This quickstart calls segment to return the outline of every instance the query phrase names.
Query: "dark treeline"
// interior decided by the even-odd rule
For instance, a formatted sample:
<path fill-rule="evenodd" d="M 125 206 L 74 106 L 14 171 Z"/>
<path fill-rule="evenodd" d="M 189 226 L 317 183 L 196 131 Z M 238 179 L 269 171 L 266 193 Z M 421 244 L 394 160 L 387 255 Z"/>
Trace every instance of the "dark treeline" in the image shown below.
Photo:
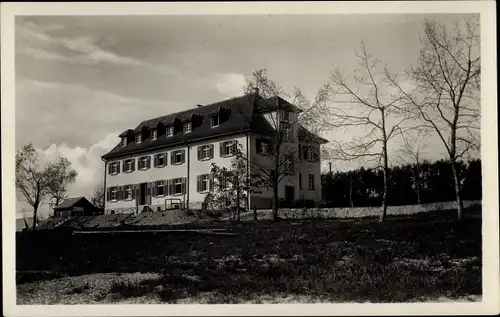
<path fill-rule="evenodd" d="M 388 205 L 400 205 L 452 201 L 456 200 L 452 171 L 449 161 L 440 160 L 435 162 L 425 162 L 418 164 L 390 167 L 389 178 Z M 362 167 L 360 169 L 346 172 L 326 173 L 322 175 L 322 193 L 324 201 L 333 207 L 347 207 L 380 206 L 382 198 L 383 178 L 382 171 L 373 169 L 366 169 Z M 481 160 L 477 159 L 458 163 L 458 168 L 461 181 L 461 192 L 463 200 L 482 200 Z"/>

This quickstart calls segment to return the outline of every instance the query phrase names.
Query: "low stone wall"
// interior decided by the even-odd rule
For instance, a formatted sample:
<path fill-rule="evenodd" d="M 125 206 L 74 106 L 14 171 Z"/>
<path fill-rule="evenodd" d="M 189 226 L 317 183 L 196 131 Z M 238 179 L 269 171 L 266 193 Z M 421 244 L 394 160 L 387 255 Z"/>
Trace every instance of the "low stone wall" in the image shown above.
<path fill-rule="evenodd" d="M 351 208 L 348 207 L 344 208 L 308 208 L 286 209 L 279 209 L 279 217 L 284 219 L 313 218 L 359 218 L 376 216 L 380 216 L 380 207 L 357 207 Z M 451 210 L 456 209 L 456 204 L 455 200 L 450 202 L 443 202 L 415 205 L 388 206 L 387 211 L 387 215 L 409 215 L 418 213 L 442 210 Z M 271 219 L 272 215 L 272 209 L 263 209 L 257 211 L 258 219 Z M 464 201 L 464 207 L 467 208 L 473 206 L 481 205 L 481 200 L 476 201 Z M 253 220 L 253 211 L 250 212 L 246 212 L 240 215 L 241 220 Z"/>

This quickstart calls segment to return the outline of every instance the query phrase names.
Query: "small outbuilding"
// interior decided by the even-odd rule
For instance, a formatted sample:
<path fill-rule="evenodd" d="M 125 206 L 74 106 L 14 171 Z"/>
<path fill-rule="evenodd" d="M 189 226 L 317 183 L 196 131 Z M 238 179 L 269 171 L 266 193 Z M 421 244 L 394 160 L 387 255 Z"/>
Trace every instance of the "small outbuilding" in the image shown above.
<path fill-rule="evenodd" d="M 54 208 L 54 217 L 62 217 L 85 216 L 89 216 L 96 215 L 100 214 L 100 210 L 101 209 L 97 208 L 84 197 L 78 197 L 74 198 L 67 198 Z"/>

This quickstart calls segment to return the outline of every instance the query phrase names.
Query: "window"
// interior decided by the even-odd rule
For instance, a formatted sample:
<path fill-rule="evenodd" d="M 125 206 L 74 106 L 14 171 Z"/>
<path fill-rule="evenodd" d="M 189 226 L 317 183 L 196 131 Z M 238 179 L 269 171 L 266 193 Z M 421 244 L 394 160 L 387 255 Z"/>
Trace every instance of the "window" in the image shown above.
<path fill-rule="evenodd" d="M 129 200 L 133 199 L 132 192 L 132 187 L 131 185 L 127 185 L 126 187 L 125 185 L 125 199 Z"/>
<path fill-rule="evenodd" d="M 177 150 L 171 152 L 171 164 L 175 165 L 179 165 L 185 162 L 185 150 Z"/>
<path fill-rule="evenodd" d="M 293 137 L 292 134 L 292 127 L 290 124 L 286 123 L 283 122 L 282 124 L 283 140 L 286 141 L 291 141 Z"/>
<path fill-rule="evenodd" d="M 152 140 L 156 140 L 158 135 L 158 133 L 156 129 L 155 128 L 152 132 Z"/>
<path fill-rule="evenodd" d="M 206 145 L 200 146 L 197 148 L 198 158 L 199 161 L 208 160 L 212 158 L 213 158 L 213 147 L 214 147 L 211 143 L 210 145 Z"/>
<path fill-rule="evenodd" d="M 214 115 L 216 116 L 212 116 L 211 125 L 212 128 L 218 127 L 220 123 L 220 119 L 219 115 Z"/>
<path fill-rule="evenodd" d="M 309 180 L 308 178 L 309 184 L 308 184 L 309 186 L 309 190 L 313 190 L 315 189 L 314 174 L 309 174 Z"/>
<path fill-rule="evenodd" d="M 167 165 L 167 155 L 164 153 L 158 153 L 160 154 L 156 154 L 154 158 L 154 166 L 158 168 L 161 167 L 163 167 Z"/>
<path fill-rule="evenodd" d="M 166 195 L 166 191 L 165 182 L 163 181 L 156 181 L 155 185 L 156 187 L 156 196 L 164 196 Z"/>
<path fill-rule="evenodd" d="M 231 180 L 233 175 L 232 172 L 228 172 L 224 175 L 222 175 L 220 182 L 220 186 L 222 190 L 228 190 L 232 188 L 232 184 Z"/>
<path fill-rule="evenodd" d="M 124 160 L 124 172 L 131 172 L 135 170 L 135 159 L 126 159 L 128 160 Z"/>
<path fill-rule="evenodd" d="M 231 140 L 233 141 L 229 141 L 221 142 L 220 145 L 220 155 L 221 157 L 230 156 L 234 155 L 236 153 L 236 149 L 237 145 L 238 144 L 236 140 Z"/>
<path fill-rule="evenodd" d="M 184 124 L 184 133 L 188 133 L 192 131 L 192 126 L 191 122 L 188 122 Z"/>
<path fill-rule="evenodd" d="M 111 187 L 110 190 L 110 200 L 115 201 L 119 200 L 118 199 L 118 188 L 116 187 Z"/>
<path fill-rule="evenodd" d="M 184 193 L 185 187 L 185 179 L 183 178 L 172 179 L 172 193 L 175 195 L 179 195 Z"/>
<path fill-rule="evenodd" d="M 209 190 L 211 186 L 210 177 L 210 175 L 209 174 L 205 174 L 203 175 L 199 175 L 197 178 L 197 192 L 204 192 Z"/>
<path fill-rule="evenodd" d="M 166 130 L 166 136 L 169 137 L 173 136 L 174 134 L 174 127 L 172 126 L 168 126 Z"/>
<path fill-rule="evenodd" d="M 126 146 L 127 144 L 127 137 L 122 137 L 122 146 Z"/>
<path fill-rule="evenodd" d="M 135 138 L 136 145 L 137 144 L 138 144 L 142 142 L 142 134 L 137 134 Z"/>
<path fill-rule="evenodd" d="M 289 122 L 289 114 L 291 114 L 287 111 L 283 111 L 283 121 L 285 122 Z"/>
<path fill-rule="evenodd" d="M 265 139 L 258 139 L 257 142 L 257 153 L 262 154 L 266 154 L 270 153 L 270 141 Z"/>
<path fill-rule="evenodd" d="M 150 156 L 142 156 L 144 157 L 140 157 L 138 161 L 138 169 L 141 170 L 146 170 L 150 168 Z"/>
<path fill-rule="evenodd" d="M 288 158 L 284 163 L 284 174 L 288 175 L 292 175 L 293 173 L 293 158 Z"/>
<path fill-rule="evenodd" d="M 299 173 L 299 189 L 302 189 L 302 175 L 303 174 Z"/>
<path fill-rule="evenodd" d="M 111 175 L 115 175 L 120 173 L 120 162 L 110 162 L 108 166 L 108 174 Z"/>

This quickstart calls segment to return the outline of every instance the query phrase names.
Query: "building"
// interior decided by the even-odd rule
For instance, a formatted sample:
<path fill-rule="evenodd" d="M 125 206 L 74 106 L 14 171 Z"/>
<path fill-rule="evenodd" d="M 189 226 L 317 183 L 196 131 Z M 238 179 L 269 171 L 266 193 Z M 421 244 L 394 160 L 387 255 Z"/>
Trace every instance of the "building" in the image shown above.
<path fill-rule="evenodd" d="M 303 200 L 321 201 L 320 156 L 320 145 L 327 142 L 298 124 L 297 119 L 301 110 L 280 97 L 265 99 L 256 92 L 242 96 L 207 105 L 199 105 L 188 110 L 144 121 L 134 129 L 129 129 L 120 134 L 121 141 L 109 152 L 102 156 L 105 166 L 105 182 L 106 194 L 105 213 L 127 213 L 140 212 L 146 206 L 154 210 L 164 210 L 172 207 L 173 202 L 181 202 L 182 206 L 200 210 L 206 194 L 210 189 L 210 174 L 211 163 L 215 163 L 219 166 L 229 167 L 234 153 L 235 146 L 240 146 L 249 161 L 249 176 L 258 178 L 263 168 L 273 169 L 273 161 L 269 159 L 269 145 L 278 128 L 283 130 L 286 142 L 282 143 L 282 153 L 296 153 L 297 162 L 293 162 L 293 172 L 288 173 L 279 184 L 278 196 L 286 201 Z M 271 188 L 252 188 L 248 203 L 251 208 L 271 208 L 273 195 Z"/>
<path fill-rule="evenodd" d="M 54 217 L 63 217 L 84 216 L 88 216 L 100 214 L 99 208 L 97 208 L 84 197 L 76 197 L 74 198 L 67 198 L 54 208 Z"/>
<path fill-rule="evenodd" d="M 33 225 L 33 217 L 23 217 L 25 218 L 16 219 L 16 231 L 19 232 L 31 229 Z M 37 225 L 39 222 L 38 220 Z"/>

